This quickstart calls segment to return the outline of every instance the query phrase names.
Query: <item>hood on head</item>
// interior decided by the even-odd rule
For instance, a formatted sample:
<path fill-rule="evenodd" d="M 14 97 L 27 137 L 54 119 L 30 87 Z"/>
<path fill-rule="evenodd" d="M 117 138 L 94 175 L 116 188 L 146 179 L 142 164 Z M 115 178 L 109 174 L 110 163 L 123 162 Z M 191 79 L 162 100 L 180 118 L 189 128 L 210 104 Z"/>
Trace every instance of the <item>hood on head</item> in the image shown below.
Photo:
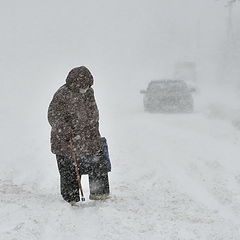
<path fill-rule="evenodd" d="M 82 67 L 77 67 L 72 69 L 69 73 L 66 80 L 66 84 L 68 88 L 74 91 L 79 91 L 79 89 L 85 89 L 92 86 L 93 84 L 93 77 L 89 70 L 84 66 L 80 66 Z"/>

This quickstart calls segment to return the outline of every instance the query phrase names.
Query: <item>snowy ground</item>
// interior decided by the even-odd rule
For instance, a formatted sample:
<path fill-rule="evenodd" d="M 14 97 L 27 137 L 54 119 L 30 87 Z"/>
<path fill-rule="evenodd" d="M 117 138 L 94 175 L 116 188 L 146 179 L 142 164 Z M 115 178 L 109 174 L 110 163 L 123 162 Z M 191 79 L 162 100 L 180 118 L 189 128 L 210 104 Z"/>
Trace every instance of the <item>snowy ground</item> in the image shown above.
<path fill-rule="evenodd" d="M 140 109 L 124 115 L 114 115 L 111 119 L 112 123 L 103 130 L 109 141 L 113 168 L 113 172 L 110 174 L 112 198 L 103 202 L 96 202 L 88 200 L 77 207 L 71 207 L 62 200 L 58 188 L 58 175 L 54 160 L 50 165 L 52 175 L 44 181 L 45 187 L 36 183 L 41 180 L 33 169 L 34 180 L 20 181 L 5 176 L 1 170 L 0 191 L 0 240 L 66 239 L 70 240 L 81 239 L 131 240 L 135 239 L 188 240 L 192 239 L 221 240 L 240 240 L 240 169 L 239 158 L 240 132 L 228 121 L 216 119 L 209 119 L 205 114 L 197 112 L 193 114 L 151 114 L 145 113 Z M 87 179 L 85 176 L 83 183 L 86 196 L 88 195 Z M 41 173 L 45 166 L 39 168 Z M 29 170 L 25 169 L 27 175 Z"/>

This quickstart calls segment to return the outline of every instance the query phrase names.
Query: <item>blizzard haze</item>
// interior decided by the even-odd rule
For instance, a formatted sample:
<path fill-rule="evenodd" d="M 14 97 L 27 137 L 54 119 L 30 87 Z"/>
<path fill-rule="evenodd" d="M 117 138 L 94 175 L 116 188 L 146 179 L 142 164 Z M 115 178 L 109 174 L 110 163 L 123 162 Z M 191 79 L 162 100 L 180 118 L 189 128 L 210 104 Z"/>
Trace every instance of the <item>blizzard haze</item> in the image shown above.
<path fill-rule="evenodd" d="M 240 140 L 240 83 L 240 2 L 233 3 L 231 8 L 227 6 L 227 1 L 221 0 L 148 0 L 61 1 L 49 1 L 11 0 L 1 2 L 0 13 L 0 66 L 1 85 L 0 92 L 1 141 L 2 157 L 0 164 L 0 201 L 2 218 L 0 222 L 0 240 L 17 239 L 75 239 L 80 234 L 85 239 L 177 239 L 240 240 L 240 152 L 239 148 Z M 113 170 L 110 175 L 112 199 L 102 203 L 95 203 L 88 201 L 74 211 L 61 198 L 59 191 L 59 177 L 55 157 L 50 151 L 50 127 L 47 120 L 47 109 L 54 93 L 64 84 L 68 72 L 74 67 L 84 65 L 88 67 L 94 76 L 94 91 L 100 114 L 100 131 L 108 140 Z M 143 96 L 139 93 L 153 79 L 174 78 L 175 64 L 180 62 L 194 62 L 196 66 L 196 83 L 198 91 L 194 96 L 194 114 L 151 114 L 143 111 Z M 83 183 L 87 196 L 88 190 L 86 176 Z M 85 219 L 82 226 L 76 225 L 80 218 Z"/>

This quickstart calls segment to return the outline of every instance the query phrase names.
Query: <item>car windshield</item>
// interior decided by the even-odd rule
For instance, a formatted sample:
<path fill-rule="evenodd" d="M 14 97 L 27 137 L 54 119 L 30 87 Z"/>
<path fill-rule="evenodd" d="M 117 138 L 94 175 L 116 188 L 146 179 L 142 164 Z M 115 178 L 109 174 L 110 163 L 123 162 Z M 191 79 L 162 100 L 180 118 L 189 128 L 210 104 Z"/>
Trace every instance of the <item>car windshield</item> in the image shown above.
<path fill-rule="evenodd" d="M 162 81 L 160 82 L 154 82 L 149 84 L 148 91 L 153 92 L 160 92 L 158 91 L 165 92 L 170 92 L 187 91 L 187 85 L 180 81 Z"/>

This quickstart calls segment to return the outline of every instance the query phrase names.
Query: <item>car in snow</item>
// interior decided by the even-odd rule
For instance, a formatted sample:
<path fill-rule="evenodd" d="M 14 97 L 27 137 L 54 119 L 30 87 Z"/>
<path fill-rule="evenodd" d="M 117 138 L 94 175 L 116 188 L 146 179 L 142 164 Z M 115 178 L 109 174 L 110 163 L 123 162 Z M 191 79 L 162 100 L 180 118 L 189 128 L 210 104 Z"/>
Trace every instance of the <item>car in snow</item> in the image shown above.
<path fill-rule="evenodd" d="M 190 89 L 184 81 L 180 80 L 169 80 L 163 79 L 165 80 L 155 80 L 150 82 L 146 90 L 142 90 L 139 92 L 145 95 L 143 100 L 144 106 L 144 110 L 150 112 L 192 112 L 193 110 L 193 98 Z"/>

